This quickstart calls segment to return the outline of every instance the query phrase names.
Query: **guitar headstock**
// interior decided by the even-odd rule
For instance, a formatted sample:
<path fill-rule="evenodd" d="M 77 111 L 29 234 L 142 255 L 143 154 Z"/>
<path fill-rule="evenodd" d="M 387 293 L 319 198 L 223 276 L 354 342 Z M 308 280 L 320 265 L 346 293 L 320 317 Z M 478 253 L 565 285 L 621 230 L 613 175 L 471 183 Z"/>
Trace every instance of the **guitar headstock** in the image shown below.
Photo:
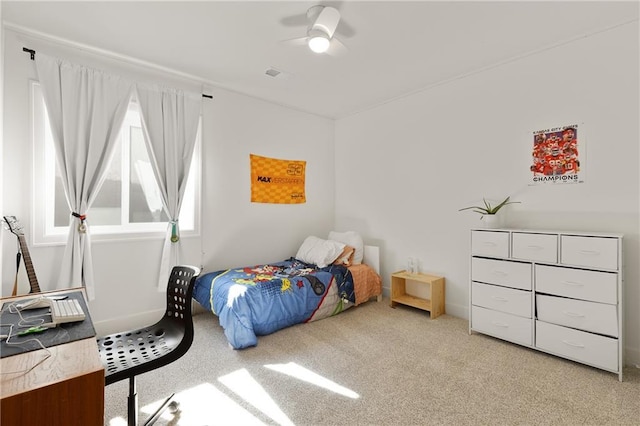
<path fill-rule="evenodd" d="M 15 216 L 3 216 L 6 227 L 9 231 L 18 236 L 20 235 L 24 235 L 23 231 L 23 227 L 20 222 L 19 222 Z"/>

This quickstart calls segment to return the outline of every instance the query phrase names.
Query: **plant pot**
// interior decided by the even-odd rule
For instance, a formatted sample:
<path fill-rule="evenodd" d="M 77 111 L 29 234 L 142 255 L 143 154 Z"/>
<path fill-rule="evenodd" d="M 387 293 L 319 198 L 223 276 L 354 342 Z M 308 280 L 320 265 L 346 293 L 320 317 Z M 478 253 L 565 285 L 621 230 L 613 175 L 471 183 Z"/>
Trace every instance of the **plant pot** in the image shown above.
<path fill-rule="evenodd" d="M 483 227 L 489 229 L 493 229 L 500 228 L 501 222 L 500 223 L 500 218 L 498 215 L 494 214 L 495 215 L 483 215 L 482 217 Z"/>

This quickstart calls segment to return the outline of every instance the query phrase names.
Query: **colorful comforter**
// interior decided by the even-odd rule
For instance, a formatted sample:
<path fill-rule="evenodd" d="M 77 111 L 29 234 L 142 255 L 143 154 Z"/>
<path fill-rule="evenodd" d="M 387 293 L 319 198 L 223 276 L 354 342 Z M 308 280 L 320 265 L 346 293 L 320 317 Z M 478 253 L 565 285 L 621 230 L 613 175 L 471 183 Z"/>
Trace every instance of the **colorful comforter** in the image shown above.
<path fill-rule="evenodd" d="M 355 296 L 353 279 L 349 270 L 345 266 L 330 265 L 324 268 L 319 268 L 292 258 L 288 260 L 271 264 L 236 268 L 202 274 L 196 281 L 193 296 L 202 306 L 216 314 L 230 344 L 235 350 L 257 345 L 257 335 L 265 335 L 298 323 L 313 321 L 337 314 L 355 304 Z"/>

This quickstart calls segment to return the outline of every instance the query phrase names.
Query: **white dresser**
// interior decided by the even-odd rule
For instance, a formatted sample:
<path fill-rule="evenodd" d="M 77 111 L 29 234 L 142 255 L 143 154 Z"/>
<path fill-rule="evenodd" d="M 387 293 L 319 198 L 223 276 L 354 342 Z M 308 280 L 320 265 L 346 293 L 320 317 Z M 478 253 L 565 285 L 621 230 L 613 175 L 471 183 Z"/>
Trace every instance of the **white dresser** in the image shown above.
<path fill-rule="evenodd" d="M 615 373 L 622 379 L 623 364 L 622 295 L 622 235 L 612 234 L 505 229 L 473 229 L 471 233 L 470 300 L 470 332 L 475 331 Z"/>

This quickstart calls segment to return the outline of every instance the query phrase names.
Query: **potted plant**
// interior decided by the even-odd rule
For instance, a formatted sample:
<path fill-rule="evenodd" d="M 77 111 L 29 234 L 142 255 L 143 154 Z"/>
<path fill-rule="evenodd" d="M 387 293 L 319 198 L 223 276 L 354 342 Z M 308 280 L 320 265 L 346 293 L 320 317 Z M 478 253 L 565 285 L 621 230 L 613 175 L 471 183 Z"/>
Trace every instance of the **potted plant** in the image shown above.
<path fill-rule="evenodd" d="M 503 201 L 497 204 L 493 205 L 483 197 L 484 206 L 471 206 L 459 209 L 459 211 L 472 210 L 477 213 L 481 214 L 481 220 L 484 219 L 487 227 L 493 227 L 497 226 L 497 213 L 505 206 L 509 204 L 521 203 L 517 201 L 510 201 L 510 196 L 507 196 Z"/>

